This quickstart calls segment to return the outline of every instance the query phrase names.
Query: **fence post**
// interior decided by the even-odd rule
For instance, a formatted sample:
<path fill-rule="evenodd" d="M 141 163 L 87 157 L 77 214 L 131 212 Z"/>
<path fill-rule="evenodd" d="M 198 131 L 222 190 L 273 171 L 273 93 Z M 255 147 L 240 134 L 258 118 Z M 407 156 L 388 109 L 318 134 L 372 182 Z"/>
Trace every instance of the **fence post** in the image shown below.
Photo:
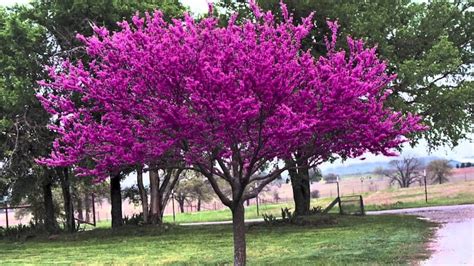
<path fill-rule="evenodd" d="M 96 218 L 95 203 L 95 196 L 93 192 L 92 194 L 92 205 L 93 219 L 93 223 L 95 227 L 96 225 Z"/>
<path fill-rule="evenodd" d="M 173 217 L 173 221 L 174 223 L 176 219 L 175 218 L 175 212 L 174 197 L 174 191 L 172 191 L 172 205 Z"/>
<path fill-rule="evenodd" d="M 256 204 L 257 216 L 259 216 L 259 201 L 258 194 L 257 192 L 256 200 Z"/>
<path fill-rule="evenodd" d="M 342 211 L 341 198 L 342 197 L 337 197 L 337 203 L 339 206 L 339 214 L 343 214 L 345 212 Z"/>
<path fill-rule="evenodd" d="M 362 195 L 360 195 L 360 203 L 361 211 L 361 215 L 365 215 L 365 210 L 364 206 L 363 199 Z"/>

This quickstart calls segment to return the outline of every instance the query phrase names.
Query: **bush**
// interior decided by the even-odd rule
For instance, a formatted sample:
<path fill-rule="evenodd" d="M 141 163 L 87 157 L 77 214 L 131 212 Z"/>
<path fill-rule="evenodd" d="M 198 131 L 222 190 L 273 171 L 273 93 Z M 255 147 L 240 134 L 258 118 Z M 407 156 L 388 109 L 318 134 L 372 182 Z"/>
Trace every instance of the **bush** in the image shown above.
<path fill-rule="evenodd" d="M 323 210 L 321 206 L 316 206 L 318 207 L 312 207 L 314 208 L 310 209 L 310 213 L 308 214 L 313 215 L 322 214 Z"/>
<path fill-rule="evenodd" d="M 311 190 L 310 196 L 311 194 L 311 198 L 318 198 L 320 197 L 320 193 L 319 190 L 313 190 L 312 192 Z"/>
<path fill-rule="evenodd" d="M 130 217 L 126 216 L 123 218 L 123 221 L 125 225 L 142 225 L 144 224 L 144 220 L 143 213 L 138 213 L 140 214 L 134 214 Z"/>
<path fill-rule="evenodd" d="M 0 238 L 7 238 L 11 240 L 25 240 L 36 237 L 37 234 L 42 233 L 44 232 L 43 227 L 42 225 L 36 225 L 32 222 L 31 222 L 27 225 L 22 225 L 22 224 L 15 226 L 11 226 L 7 228 L 1 227 L 0 228 Z"/>
<path fill-rule="evenodd" d="M 277 223 L 278 222 L 277 217 L 273 216 L 275 215 L 269 214 L 262 214 L 262 216 L 264 220 L 265 223 L 270 224 L 272 225 Z"/>

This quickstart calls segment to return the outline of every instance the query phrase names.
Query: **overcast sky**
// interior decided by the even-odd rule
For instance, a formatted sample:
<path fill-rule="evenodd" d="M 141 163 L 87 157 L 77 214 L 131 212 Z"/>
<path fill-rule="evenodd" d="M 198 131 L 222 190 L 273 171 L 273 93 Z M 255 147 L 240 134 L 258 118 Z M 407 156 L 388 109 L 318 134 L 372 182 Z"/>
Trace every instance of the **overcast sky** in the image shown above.
<path fill-rule="evenodd" d="M 430 155 L 448 158 L 458 160 L 474 159 L 474 142 L 466 140 L 461 142 L 456 148 L 452 149 L 448 147 L 443 147 L 429 153 L 425 142 L 423 140 L 420 144 L 413 148 L 406 145 L 402 152 L 402 156 L 423 156 Z M 184 5 L 189 7 L 194 14 L 205 13 L 208 9 L 208 2 L 215 2 L 215 0 L 207 1 L 209 0 L 180 0 Z M 367 154 L 362 157 L 366 158 L 363 162 L 387 161 L 393 159 L 392 157 L 378 156 Z M 8 6 L 17 3 L 23 4 L 29 2 L 29 0 L 0 0 L 0 4 Z M 341 162 L 336 162 L 332 165 L 328 163 L 323 164 L 321 168 L 324 169 L 342 164 Z M 344 164 L 353 164 L 362 162 L 360 159 L 349 159 Z M 471 139 L 473 139 L 474 135 L 471 135 Z"/>

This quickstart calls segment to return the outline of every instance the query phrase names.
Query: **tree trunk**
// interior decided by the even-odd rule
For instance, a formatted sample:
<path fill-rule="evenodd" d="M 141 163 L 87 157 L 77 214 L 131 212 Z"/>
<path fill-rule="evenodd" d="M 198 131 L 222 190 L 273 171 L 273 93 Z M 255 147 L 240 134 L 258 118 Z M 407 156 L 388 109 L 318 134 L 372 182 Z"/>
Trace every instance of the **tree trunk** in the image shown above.
<path fill-rule="evenodd" d="M 197 211 L 200 212 L 201 210 L 201 197 L 198 197 L 197 202 Z"/>
<path fill-rule="evenodd" d="M 70 188 L 69 170 L 68 168 L 64 168 L 63 173 L 63 175 L 61 179 L 61 184 L 63 197 L 65 214 L 66 216 L 66 230 L 71 233 L 75 231 L 74 209 L 73 206 Z"/>
<path fill-rule="evenodd" d="M 84 221 L 83 208 L 83 201 L 81 195 L 77 195 L 77 199 L 76 200 L 77 202 L 77 206 L 76 210 L 78 214 L 78 219 L 82 221 Z"/>
<path fill-rule="evenodd" d="M 298 170 L 299 175 L 301 176 L 301 180 L 300 183 L 302 196 L 303 200 L 302 204 L 303 209 L 302 214 L 309 214 L 310 208 L 311 195 L 310 190 L 309 169 L 307 160 L 304 160 L 298 164 L 300 168 Z"/>
<path fill-rule="evenodd" d="M 143 172 L 141 168 L 137 169 L 137 182 L 140 195 L 140 200 L 141 198 L 143 216 L 144 220 L 144 223 L 147 224 L 148 222 L 149 215 L 148 198 L 147 192 L 144 186 L 143 181 Z"/>
<path fill-rule="evenodd" d="M 180 208 L 181 213 L 184 213 L 185 209 L 184 211 L 184 205 L 185 201 L 183 200 L 177 200 Z"/>
<path fill-rule="evenodd" d="M 90 223 L 91 206 L 91 200 L 89 195 L 87 193 L 84 198 L 85 212 L 85 221 L 89 223 Z"/>
<path fill-rule="evenodd" d="M 298 170 L 296 169 L 297 165 L 295 161 L 291 160 L 286 161 L 287 166 L 294 167 L 288 170 L 291 180 L 293 195 L 295 206 L 295 215 L 305 215 L 309 213 L 310 205 L 310 197 L 309 178 L 309 174 L 308 169 L 299 168 Z"/>
<path fill-rule="evenodd" d="M 246 247 L 245 232 L 244 207 L 242 202 L 238 202 L 232 208 L 233 229 L 234 251 L 234 265 L 241 266 L 246 264 Z"/>
<path fill-rule="evenodd" d="M 122 211 L 122 205 L 121 186 L 120 181 L 121 177 L 120 174 L 115 174 L 117 175 L 112 176 L 110 182 L 111 204 L 111 212 L 112 224 L 112 228 L 117 228 L 122 226 L 123 224 Z"/>
<path fill-rule="evenodd" d="M 51 234 L 56 234 L 59 230 L 59 228 L 55 217 L 54 206 L 53 198 L 52 193 L 52 186 L 51 179 L 49 176 L 47 181 L 43 183 L 42 190 L 43 188 L 43 196 L 45 212 L 45 218 L 44 222 L 46 231 Z"/>
<path fill-rule="evenodd" d="M 149 174 L 150 178 L 150 198 L 151 202 L 150 203 L 150 222 L 153 224 L 161 224 L 161 205 L 160 184 L 160 179 L 159 175 L 158 170 L 150 170 Z"/>

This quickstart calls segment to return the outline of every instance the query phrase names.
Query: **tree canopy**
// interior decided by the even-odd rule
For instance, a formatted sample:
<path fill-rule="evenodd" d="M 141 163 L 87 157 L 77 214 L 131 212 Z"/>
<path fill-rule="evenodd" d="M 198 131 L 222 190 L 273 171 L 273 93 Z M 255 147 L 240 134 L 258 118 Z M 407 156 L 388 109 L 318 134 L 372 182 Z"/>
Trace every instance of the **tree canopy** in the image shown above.
<path fill-rule="evenodd" d="M 314 11 L 318 14 L 315 19 L 316 26 L 303 42 L 303 50 L 310 49 L 316 57 L 328 53 L 322 38 L 330 32 L 325 19 L 337 20 L 341 27 L 341 35 L 364 39 L 369 44 L 377 47 L 377 53 L 388 62 L 389 73 L 396 73 L 397 77 L 393 82 L 393 92 L 386 103 L 397 110 L 422 114 L 424 123 L 429 126 L 430 130 L 420 132 L 412 139 L 413 143 L 422 138 L 426 139 L 430 149 L 445 145 L 455 146 L 473 130 L 474 113 L 473 50 L 474 17 L 473 12 L 474 3 L 470 1 L 433 1 L 425 2 L 405 0 L 399 1 L 347 1 L 317 0 L 289 0 L 285 2 L 297 21 Z M 228 17 L 233 12 L 238 12 L 244 16 L 250 16 L 251 11 L 245 0 L 224 0 L 220 3 Z M 271 10 L 275 13 L 279 13 L 278 0 L 258 1 L 264 10 Z M 348 48 L 345 44 L 341 43 L 341 48 Z"/>

